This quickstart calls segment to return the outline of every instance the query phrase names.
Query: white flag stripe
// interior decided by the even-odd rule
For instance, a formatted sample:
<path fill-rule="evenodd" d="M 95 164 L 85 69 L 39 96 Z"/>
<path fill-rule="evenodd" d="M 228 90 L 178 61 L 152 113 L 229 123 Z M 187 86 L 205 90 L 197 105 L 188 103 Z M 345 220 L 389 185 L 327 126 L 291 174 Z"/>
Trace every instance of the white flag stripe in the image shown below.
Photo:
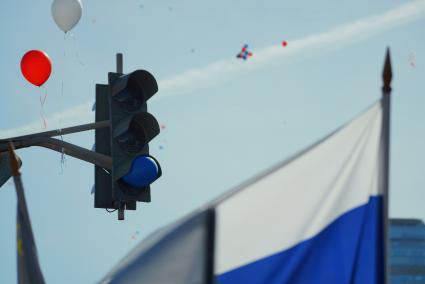
<path fill-rule="evenodd" d="M 213 222 L 213 210 L 207 210 L 192 213 L 172 224 L 165 227 L 152 234 L 137 246 L 108 273 L 99 283 L 105 284 L 110 283 L 119 284 L 117 283 L 133 284 L 138 283 L 161 284 L 173 284 L 206 283 L 207 279 L 211 279 L 210 270 L 205 262 L 211 257 L 208 244 L 210 232 Z"/>
<path fill-rule="evenodd" d="M 366 203 L 370 196 L 382 194 L 378 188 L 378 179 L 379 147 L 381 135 L 382 108 L 380 101 L 372 107 L 336 133 L 301 156 L 248 186 L 218 205 L 217 210 L 216 235 L 216 257 L 215 270 L 217 275 L 291 247 L 304 240 L 311 238 L 340 216 L 350 210 Z"/>

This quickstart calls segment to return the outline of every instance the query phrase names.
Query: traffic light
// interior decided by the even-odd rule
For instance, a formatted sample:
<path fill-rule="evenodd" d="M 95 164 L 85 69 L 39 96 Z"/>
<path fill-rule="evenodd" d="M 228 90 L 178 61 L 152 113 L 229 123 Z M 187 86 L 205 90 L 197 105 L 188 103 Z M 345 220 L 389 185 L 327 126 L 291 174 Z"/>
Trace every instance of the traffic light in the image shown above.
<path fill-rule="evenodd" d="M 118 209 L 119 219 L 123 219 L 123 210 L 136 210 L 136 201 L 150 202 L 150 184 L 161 176 L 161 168 L 157 160 L 149 154 L 149 148 L 148 144 L 160 131 L 159 125 L 155 117 L 147 111 L 147 101 L 159 90 L 156 80 L 148 71 L 138 70 L 129 74 L 115 73 L 108 73 L 108 85 L 96 84 L 96 122 L 110 120 L 110 128 L 100 128 L 95 130 L 95 152 L 112 157 L 112 169 L 105 169 L 95 165 L 95 208 Z"/>
<path fill-rule="evenodd" d="M 112 163 L 112 169 L 111 173 L 112 183 L 112 199 L 117 203 L 119 208 L 131 209 L 132 205 L 135 201 L 147 202 L 151 202 L 150 191 L 150 184 L 161 176 L 161 168 L 157 160 L 153 157 L 149 155 L 149 148 L 148 144 L 153 138 L 159 134 L 160 128 L 158 123 L 154 116 L 147 111 L 147 102 L 158 90 L 158 86 L 156 80 L 148 71 L 142 70 L 138 70 L 129 74 L 111 73 L 108 74 L 110 93 L 109 118 L 111 123 L 110 132 L 110 139 Z"/>

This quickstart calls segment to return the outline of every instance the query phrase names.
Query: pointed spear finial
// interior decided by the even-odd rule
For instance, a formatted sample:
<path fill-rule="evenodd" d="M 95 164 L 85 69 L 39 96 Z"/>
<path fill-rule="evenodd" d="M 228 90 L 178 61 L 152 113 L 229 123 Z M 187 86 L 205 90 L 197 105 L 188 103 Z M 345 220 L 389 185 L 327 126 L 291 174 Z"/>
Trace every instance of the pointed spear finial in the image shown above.
<path fill-rule="evenodd" d="M 20 175 L 19 168 L 20 166 L 19 159 L 16 155 L 14 150 L 14 146 L 12 142 L 9 142 L 8 146 L 9 150 L 9 156 L 11 171 L 12 176 L 18 176 Z"/>
<path fill-rule="evenodd" d="M 391 91 L 391 87 L 392 73 L 391 61 L 390 56 L 390 50 L 388 46 L 387 48 L 385 60 L 382 76 L 383 80 L 383 84 L 384 84 L 382 88 L 384 93 L 389 95 Z"/>

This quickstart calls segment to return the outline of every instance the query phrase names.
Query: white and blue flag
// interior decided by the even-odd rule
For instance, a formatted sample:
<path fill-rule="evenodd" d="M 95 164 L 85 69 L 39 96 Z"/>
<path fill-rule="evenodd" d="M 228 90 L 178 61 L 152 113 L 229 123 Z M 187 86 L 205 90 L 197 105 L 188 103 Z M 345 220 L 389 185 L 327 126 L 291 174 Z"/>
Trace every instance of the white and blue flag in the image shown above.
<path fill-rule="evenodd" d="M 232 283 L 273 284 L 380 284 L 385 282 L 385 264 L 384 185 L 384 168 L 383 109 L 380 101 L 344 126 L 289 160 L 275 166 L 201 209 L 194 217 L 186 218 L 163 230 L 153 242 L 151 237 L 140 244 L 138 248 L 104 279 L 102 283 L 209 283 L 228 284 Z"/>
<path fill-rule="evenodd" d="M 382 207 L 383 201 L 381 156 L 382 130 L 382 113 L 381 104 L 377 103 L 364 113 L 342 128 L 296 157 L 277 166 L 252 181 L 218 204 L 216 208 L 215 272 L 220 284 L 235 283 L 275 284 L 279 283 L 300 284 L 318 283 L 335 284 L 353 284 L 384 283 L 384 248 Z"/>

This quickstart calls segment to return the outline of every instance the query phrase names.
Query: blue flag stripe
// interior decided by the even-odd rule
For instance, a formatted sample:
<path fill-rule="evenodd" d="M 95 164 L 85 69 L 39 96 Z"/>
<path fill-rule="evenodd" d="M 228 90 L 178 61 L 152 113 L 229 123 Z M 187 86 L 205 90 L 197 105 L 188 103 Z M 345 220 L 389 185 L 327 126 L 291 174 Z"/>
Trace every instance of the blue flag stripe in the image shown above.
<path fill-rule="evenodd" d="M 219 284 L 236 283 L 265 284 L 313 284 L 317 283 L 336 284 L 344 283 L 359 284 L 378 284 L 383 283 L 383 269 L 382 208 L 382 196 L 370 198 L 369 202 L 346 213 L 337 219 L 317 235 L 291 248 L 222 274 L 217 277 Z"/>

